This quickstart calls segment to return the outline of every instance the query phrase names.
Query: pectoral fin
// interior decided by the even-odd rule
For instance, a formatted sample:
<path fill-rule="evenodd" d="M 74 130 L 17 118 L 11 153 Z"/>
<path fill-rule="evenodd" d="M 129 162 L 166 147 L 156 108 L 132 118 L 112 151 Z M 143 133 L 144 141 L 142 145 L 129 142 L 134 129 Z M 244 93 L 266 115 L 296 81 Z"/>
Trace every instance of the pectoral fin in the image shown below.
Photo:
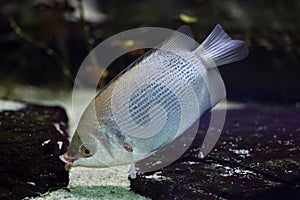
<path fill-rule="evenodd" d="M 131 164 L 130 169 L 130 177 L 131 179 L 135 179 L 136 177 L 136 170 L 134 161 L 133 150 L 132 145 L 127 142 L 124 142 L 123 147 L 124 145 L 124 149 L 130 153 Z"/>
<path fill-rule="evenodd" d="M 127 142 L 124 142 L 123 146 L 125 150 L 129 152 L 133 152 L 133 150 L 132 145 Z"/>
<path fill-rule="evenodd" d="M 134 161 L 133 152 L 129 153 L 131 154 L 131 160 L 130 173 L 130 177 L 131 179 L 135 179 L 136 177 L 136 170 Z"/>

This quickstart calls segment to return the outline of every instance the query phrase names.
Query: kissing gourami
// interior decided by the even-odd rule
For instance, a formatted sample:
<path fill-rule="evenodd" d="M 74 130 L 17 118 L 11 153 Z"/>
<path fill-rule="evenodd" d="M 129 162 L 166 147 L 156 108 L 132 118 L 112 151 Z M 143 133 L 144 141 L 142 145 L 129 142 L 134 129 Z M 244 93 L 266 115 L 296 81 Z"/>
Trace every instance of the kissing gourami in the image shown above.
<path fill-rule="evenodd" d="M 132 179 L 136 177 L 135 162 L 142 160 L 171 143 L 181 136 L 205 113 L 225 98 L 225 89 L 222 79 L 217 71 L 216 67 L 244 59 L 248 54 L 248 49 L 243 41 L 231 39 L 218 24 L 200 46 L 191 37 L 189 29 L 183 27 L 157 48 L 147 53 L 128 67 L 121 73 L 102 90 L 96 96 L 85 110 L 71 141 L 68 151 L 59 157 L 66 163 L 66 170 L 76 166 L 95 167 L 106 167 L 131 164 L 130 174 Z"/>

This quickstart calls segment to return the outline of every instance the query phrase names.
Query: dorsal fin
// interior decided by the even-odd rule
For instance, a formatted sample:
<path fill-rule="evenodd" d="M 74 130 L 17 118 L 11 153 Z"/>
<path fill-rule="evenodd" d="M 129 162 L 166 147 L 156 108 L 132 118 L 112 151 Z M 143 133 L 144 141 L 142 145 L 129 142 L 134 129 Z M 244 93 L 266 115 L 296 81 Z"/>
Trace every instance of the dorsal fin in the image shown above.
<path fill-rule="evenodd" d="M 178 51 L 192 51 L 198 46 L 196 41 L 193 39 L 193 35 L 192 31 L 190 27 L 186 25 L 183 25 L 172 34 L 170 38 L 163 42 L 159 47 L 159 49 L 163 49 L 163 50 L 175 52 Z"/>
<path fill-rule="evenodd" d="M 165 41 L 161 44 L 154 48 L 148 51 L 144 54 L 142 55 L 124 69 L 118 74 L 107 84 L 100 90 L 102 91 L 107 87 L 113 82 L 135 66 L 139 63 L 145 58 L 149 56 L 160 49 L 173 52 L 180 51 L 192 51 L 198 46 L 197 42 L 193 39 L 193 35 L 192 31 L 190 27 L 186 25 L 183 25 L 175 31 L 174 32 L 170 37 L 170 38 Z"/>

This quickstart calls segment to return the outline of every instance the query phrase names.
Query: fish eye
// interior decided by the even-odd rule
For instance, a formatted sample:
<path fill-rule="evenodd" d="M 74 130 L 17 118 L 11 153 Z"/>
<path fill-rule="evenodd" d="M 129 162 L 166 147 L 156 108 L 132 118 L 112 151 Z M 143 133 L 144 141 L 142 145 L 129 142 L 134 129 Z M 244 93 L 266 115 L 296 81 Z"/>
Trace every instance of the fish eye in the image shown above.
<path fill-rule="evenodd" d="M 93 147 L 89 145 L 85 144 L 83 145 L 81 145 L 80 148 L 80 152 L 83 158 L 84 157 L 86 158 L 91 156 L 94 155 L 94 151 L 95 152 Z"/>

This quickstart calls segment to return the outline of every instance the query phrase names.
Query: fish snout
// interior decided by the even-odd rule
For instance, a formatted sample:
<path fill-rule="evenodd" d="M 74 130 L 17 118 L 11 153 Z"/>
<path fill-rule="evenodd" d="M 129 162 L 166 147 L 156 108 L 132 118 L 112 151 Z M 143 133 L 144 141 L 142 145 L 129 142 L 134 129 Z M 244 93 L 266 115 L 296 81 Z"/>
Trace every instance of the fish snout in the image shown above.
<path fill-rule="evenodd" d="M 70 171 L 71 168 L 73 164 L 73 162 L 78 158 L 76 157 L 67 156 L 69 155 L 66 153 L 64 154 L 59 156 L 60 159 L 65 163 L 65 167 L 66 171 Z"/>

